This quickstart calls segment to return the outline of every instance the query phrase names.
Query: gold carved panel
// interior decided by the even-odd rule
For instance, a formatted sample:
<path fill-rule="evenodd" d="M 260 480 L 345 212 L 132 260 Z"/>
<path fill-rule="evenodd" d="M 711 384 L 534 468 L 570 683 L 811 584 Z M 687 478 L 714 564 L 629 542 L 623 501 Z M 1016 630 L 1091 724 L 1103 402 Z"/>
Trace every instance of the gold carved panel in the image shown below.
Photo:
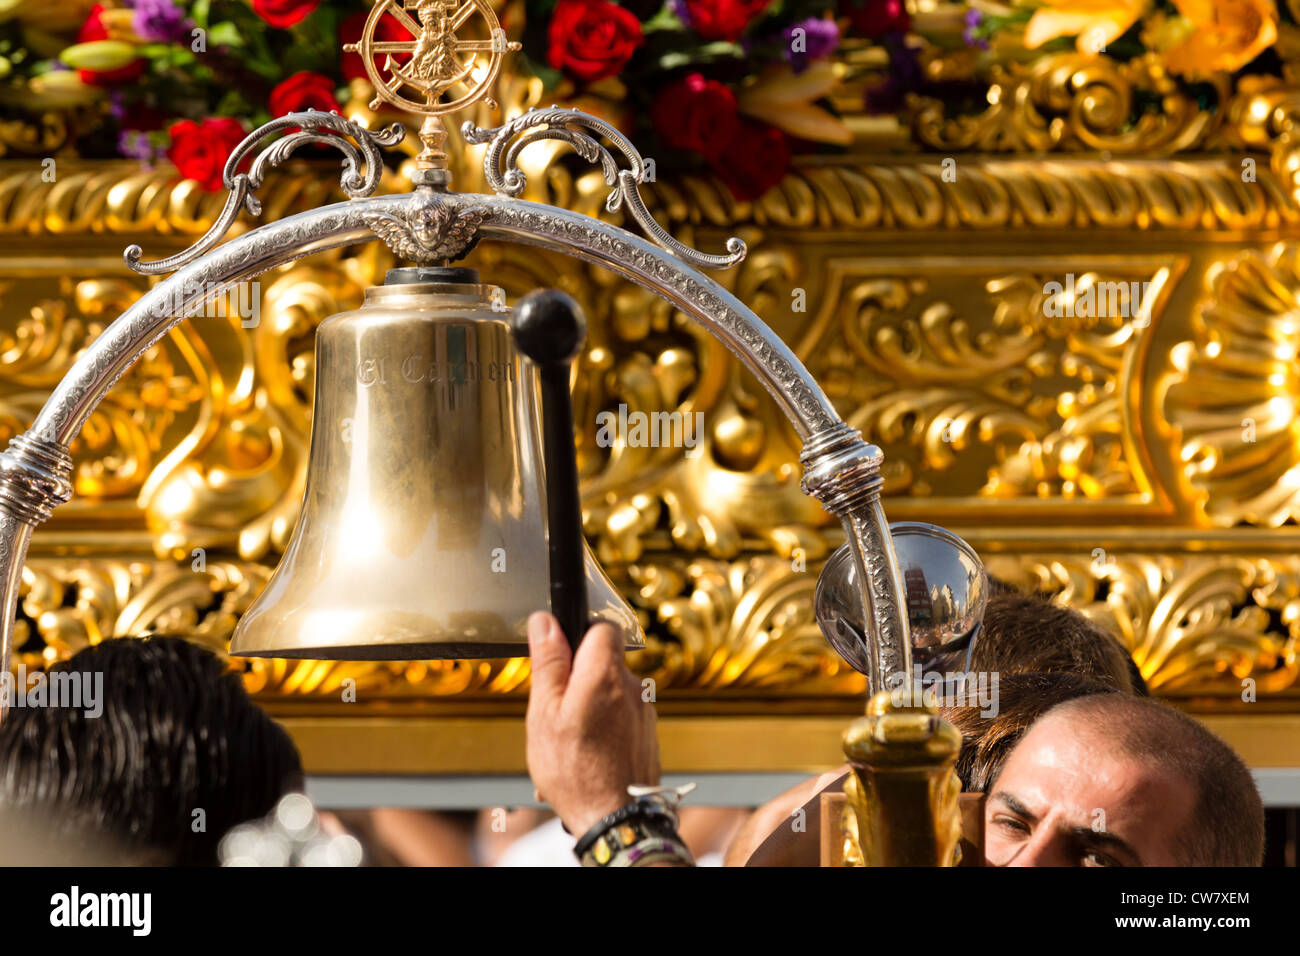
<path fill-rule="evenodd" d="M 735 230 L 752 244 L 748 261 L 721 277 L 795 348 L 847 419 L 886 451 L 889 516 L 939 522 L 968 537 L 1004 581 L 1052 592 L 1120 635 L 1157 692 L 1231 704 L 1252 696 L 1289 708 L 1298 701 L 1300 425 L 1296 424 L 1300 208 L 1266 168 L 1245 184 L 1231 158 L 1109 162 L 1086 157 L 961 159 L 953 182 L 932 156 L 885 161 L 811 159 L 761 201 L 741 204 L 705 179 L 653 184 L 653 209 L 676 234 L 706 247 Z M 858 710 L 865 685 L 823 643 L 810 606 L 820 563 L 840 539 L 836 525 L 799 490 L 798 443 L 766 393 L 723 348 L 654 296 L 584 264 L 521 246 L 484 244 L 469 261 L 512 297 L 549 284 L 575 294 L 589 315 L 589 339 L 574 382 L 586 530 L 602 561 L 642 617 L 650 642 L 632 661 L 665 699 L 687 709 L 744 708 L 779 699 Z M 313 331 L 326 316 L 352 307 L 393 262 L 381 243 L 313 257 L 261 277 L 255 324 L 232 301 L 178 327 L 114 388 L 74 446 L 77 497 L 37 533 L 23 587 L 18 655 L 30 665 L 64 656 L 107 635 L 179 631 L 220 650 L 289 536 L 301 496 L 314 385 Z M 126 272 L 119 251 L 137 240 L 153 255 L 184 246 L 210 222 L 219 204 L 160 171 L 62 160 L 58 184 L 41 183 L 38 163 L 0 162 L 0 441 L 24 427 L 85 344 L 152 281 Z M 349 685 L 361 701 L 406 706 L 517 702 L 527 690 L 527 661 L 356 663 L 260 661 L 244 665 L 249 689 L 276 703 L 338 709 Z M 704 416 L 698 450 L 599 444 L 595 415 L 618 407 Z M 332 176 L 304 165 L 280 174 L 268 187 L 268 219 L 323 200 Z M 595 211 L 600 178 L 560 167 L 532 196 Z M 1213 138 L 1185 117 L 1169 136 Z"/>

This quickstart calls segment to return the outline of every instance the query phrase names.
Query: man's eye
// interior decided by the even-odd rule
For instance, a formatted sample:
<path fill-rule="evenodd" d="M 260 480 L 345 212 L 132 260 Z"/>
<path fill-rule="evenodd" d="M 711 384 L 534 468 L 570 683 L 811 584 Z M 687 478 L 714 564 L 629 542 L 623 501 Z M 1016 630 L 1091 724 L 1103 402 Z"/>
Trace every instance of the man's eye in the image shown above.
<path fill-rule="evenodd" d="M 1025 833 L 1029 833 L 1029 827 L 1022 821 L 1013 817 L 1008 817 L 1000 816 L 994 818 L 993 822 L 1004 829 Z"/>
<path fill-rule="evenodd" d="M 1084 854 L 1083 863 L 1083 867 L 1121 867 L 1124 865 L 1113 858 L 1101 853 L 1094 851 L 1089 851 Z"/>

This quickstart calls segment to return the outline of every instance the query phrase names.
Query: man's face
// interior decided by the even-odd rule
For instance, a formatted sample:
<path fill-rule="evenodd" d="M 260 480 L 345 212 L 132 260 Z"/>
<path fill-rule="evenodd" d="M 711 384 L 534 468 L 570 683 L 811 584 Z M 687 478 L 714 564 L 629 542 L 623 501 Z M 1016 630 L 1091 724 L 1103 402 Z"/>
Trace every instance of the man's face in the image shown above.
<path fill-rule="evenodd" d="M 1182 779 L 1122 754 L 1102 730 L 1070 725 L 1068 717 L 1048 717 L 1036 722 L 1010 755 L 985 804 L 985 863 L 1000 866 L 1177 866 L 1176 836 L 1191 817 L 1194 797 L 1191 786 Z"/>

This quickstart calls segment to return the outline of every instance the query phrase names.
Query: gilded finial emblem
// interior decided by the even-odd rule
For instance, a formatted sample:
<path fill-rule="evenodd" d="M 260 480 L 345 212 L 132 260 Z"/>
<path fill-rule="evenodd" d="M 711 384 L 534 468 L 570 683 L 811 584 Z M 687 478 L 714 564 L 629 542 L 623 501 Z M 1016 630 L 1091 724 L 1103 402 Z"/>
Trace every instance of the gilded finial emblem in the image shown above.
<path fill-rule="evenodd" d="M 370 108 L 376 109 L 384 102 L 410 112 L 432 116 L 460 110 L 483 98 L 494 109 L 496 104 L 487 94 L 499 74 L 504 53 L 520 49 L 520 43 L 508 41 L 496 15 L 487 0 L 381 0 L 371 9 L 358 42 L 344 45 L 343 50 L 360 54 L 367 74 L 376 92 Z M 415 37 L 410 40 L 376 40 L 376 27 L 385 15 L 390 15 Z M 484 21 L 488 39 L 462 39 L 456 35 L 476 13 Z M 408 59 L 399 62 L 396 54 L 410 54 Z"/>

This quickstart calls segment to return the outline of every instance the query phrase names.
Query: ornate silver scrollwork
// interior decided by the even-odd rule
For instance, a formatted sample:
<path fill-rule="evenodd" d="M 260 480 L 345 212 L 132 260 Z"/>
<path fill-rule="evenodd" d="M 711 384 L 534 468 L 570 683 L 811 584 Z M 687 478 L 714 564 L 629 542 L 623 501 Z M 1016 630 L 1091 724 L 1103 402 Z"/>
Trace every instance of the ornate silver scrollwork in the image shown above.
<path fill-rule="evenodd" d="M 253 216 L 259 216 L 263 207 L 253 191 L 261 187 L 269 167 L 281 165 L 299 146 L 311 143 L 335 147 L 344 154 L 341 188 L 351 198 L 367 197 L 376 189 L 382 176 L 383 164 L 379 148 L 396 145 L 404 138 L 406 129 L 397 122 L 377 132 L 370 131 L 336 113 L 309 110 L 289 114 L 271 121 L 251 133 L 231 152 L 223 171 L 223 183 L 229 191 L 226 203 L 214 224 L 196 243 L 176 255 L 151 262 L 141 262 L 143 251 L 137 243 L 124 250 L 125 263 L 137 273 L 149 275 L 171 272 L 195 260 L 218 244 L 234 222 L 242 206 Z M 247 173 L 236 172 L 249 154 L 269 135 L 293 128 L 297 130 L 275 141 L 254 159 Z M 365 175 L 360 171 L 363 160 L 365 165 Z"/>
<path fill-rule="evenodd" d="M 647 209 L 638 188 L 646 173 L 646 163 L 630 141 L 609 124 L 575 109 L 551 107 L 531 110 L 499 127 L 483 128 L 466 121 L 461 133 L 468 144 L 491 143 L 484 157 L 484 171 L 488 183 L 498 195 L 517 197 L 525 189 L 527 175 L 518 167 L 518 157 L 522 150 L 534 142 L 547 139 L 560 140 L 570 145 L 583 159 L 600 165 L 611 191 L 605 203 L 608 212 L 616 212 L 626 204 L 628 211 L 650 239 L 692 266 L 713 269 L 729 268 L 743 260 L 747 251 L 746 244 L 736 236 L 726 241 L 727 256 L 701 253 L 675 239 L 660 226 Z M 600 139 L 607 141 L 628 160 L 630 169 L 622 169 Z M 592 130 L 596 138 L 580 128 Z"/>

